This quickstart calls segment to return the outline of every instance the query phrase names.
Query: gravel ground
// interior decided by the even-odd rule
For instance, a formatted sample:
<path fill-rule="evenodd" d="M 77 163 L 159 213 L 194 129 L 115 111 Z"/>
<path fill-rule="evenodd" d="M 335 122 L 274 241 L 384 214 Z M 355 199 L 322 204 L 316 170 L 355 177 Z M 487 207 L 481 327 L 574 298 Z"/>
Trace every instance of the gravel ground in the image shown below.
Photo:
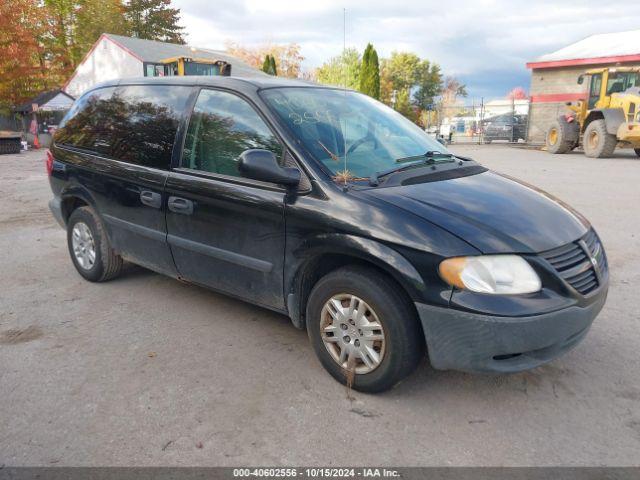
<path fill-rule="evenodd" d="M 577 349 L 548 365 L 526 373 L 506 376 L 486 376 L 434 371 L 425 363 L 395 390 L 380 395 L 351 394 L 327 375 L 316 360 L 304 332 L 294 329 L 286 317 L 134 267 L 119 279 L 102 285 L 82 281 L 68 258 L 64 231 L 56 225 L 45 204 L 51 196 L 41 151 L 0 157 L 0 269 L 0 465 L 23 465 L 189 465 L 212 466 L 281 464 L 312 465 L 638 465 L 640 448 L 640 299 L 634 285 L 640 283 L 640 160 L 631 152 L 620 153 L 613 159 L 589 159 L 577 153 L 557 157 L 538 151 L 496 145 L 452 147 L 454 151 L 475 157 L 490 168 L 524 179 L 567 201 L 589 218 L 600 233 L 608 253 L 612 272 L 609 300 L 586 339 Z"/>

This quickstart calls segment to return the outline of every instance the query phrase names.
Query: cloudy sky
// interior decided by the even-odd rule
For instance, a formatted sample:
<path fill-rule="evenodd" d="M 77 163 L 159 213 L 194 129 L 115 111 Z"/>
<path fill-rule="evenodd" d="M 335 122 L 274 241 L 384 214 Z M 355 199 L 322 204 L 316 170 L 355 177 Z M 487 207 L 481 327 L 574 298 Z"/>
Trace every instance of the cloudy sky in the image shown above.
<path fill-rule="evenodd" d="M 180 8 L 189 43 L 197 46 L 222 49 L 226 39 L 246 45 L 295 42 L 301 45 L 305 68 L 312 69 L 327 59 L 341 52 L 343 43 L 343 7 L 347 12 L 346 45 L 363 50 L 367 42 L 372 42 L 382 57 L 395 50 L 407 50 L 440 64 L 445 74 L 457 76 L 467 85 L 470 99 L 503 97 L 512 87 L 521 86 L 528 90 L 529 76 L 524 63 L 592 34 L 629 30 L 640 28 L 640 2 L 625 0 L 564 0 L 560 1 L 542 0 L 401 0 L 391 1 L 369 0 L 173 0 L 174 5 Z"/>

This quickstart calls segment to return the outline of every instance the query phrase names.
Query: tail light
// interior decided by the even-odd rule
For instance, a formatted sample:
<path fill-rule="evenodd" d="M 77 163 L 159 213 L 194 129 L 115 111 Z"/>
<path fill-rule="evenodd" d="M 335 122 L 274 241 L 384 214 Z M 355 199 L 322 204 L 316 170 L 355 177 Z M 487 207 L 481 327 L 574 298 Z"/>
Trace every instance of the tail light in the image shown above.
<path fill-rule="evenodd" d="M 51 176 L 53 169 L 54 158 L 53 155 L 50 150 L 46 150 L 46 167 L 47 173 L 50 177 Z"/>

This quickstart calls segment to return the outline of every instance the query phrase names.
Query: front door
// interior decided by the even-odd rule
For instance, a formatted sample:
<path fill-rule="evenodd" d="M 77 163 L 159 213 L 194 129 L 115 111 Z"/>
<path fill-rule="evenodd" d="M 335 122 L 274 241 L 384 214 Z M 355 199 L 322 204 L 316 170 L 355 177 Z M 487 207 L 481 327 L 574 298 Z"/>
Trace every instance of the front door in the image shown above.
<path fill-rule="evenodd" d="M 203 88 L 199 95 L 188 125 L 180 167 L 170 173 L 165 189 L 168 200 L 167 220 L 168 240 L 179 274 L 186 279 L 276 309 L 284 309 L 283 282 L 283 268 L 285 237 L 284 210 L 285 190 L 276 185 L 243 178 L 238 169 L 238 157 L 246 149 L 261 148 L 273 151 L 279 159 L 283 157 L 283 148 L 281 143 L 250 103 L 231 93 Z"/>
<path fill-rule="evenodd" d="M 596 108 L 596 104 L 600 98 L 602 83 L 602 73 L 592 74 L 589 93 L 588 106 L 589 110 Z"/>

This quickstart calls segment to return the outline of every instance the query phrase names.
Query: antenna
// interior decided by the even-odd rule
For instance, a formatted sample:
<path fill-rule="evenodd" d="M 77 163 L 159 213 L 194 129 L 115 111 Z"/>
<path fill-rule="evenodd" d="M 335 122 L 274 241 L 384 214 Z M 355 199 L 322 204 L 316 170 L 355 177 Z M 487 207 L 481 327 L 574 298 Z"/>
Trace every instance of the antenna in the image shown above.
<path fill-rule="evenodd" d="M 343 55 L 342 53 L 343 61 L 343 89 L 344 93 L 345 103 L 346 105 L 347 97 L 347 76 L 346 53 L 346 8 L 343 8 Z M 344 146 L 344 188 L 347 188 L 347 137 L 346 133 L 347 121 L 345 115 L 344 120 L 343 134 Z"/>

